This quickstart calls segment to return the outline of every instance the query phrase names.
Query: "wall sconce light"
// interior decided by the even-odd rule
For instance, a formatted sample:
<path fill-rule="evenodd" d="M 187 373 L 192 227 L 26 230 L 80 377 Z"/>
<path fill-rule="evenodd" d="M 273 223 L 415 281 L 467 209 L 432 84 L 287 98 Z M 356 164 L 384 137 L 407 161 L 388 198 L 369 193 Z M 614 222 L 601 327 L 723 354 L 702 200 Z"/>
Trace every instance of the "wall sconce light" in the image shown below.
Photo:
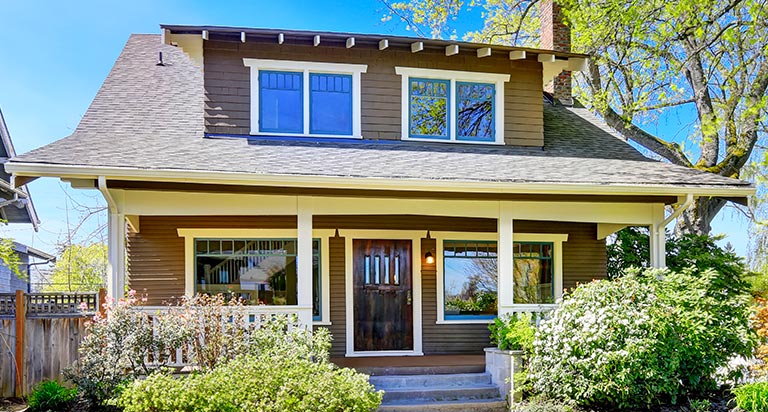
<path fill-rule="evenodd" d="M 431 264 L 430 265 L 435 263 L 435 259 L 430 250 L 425 254 L 425 260 L 427 264 Z"/>

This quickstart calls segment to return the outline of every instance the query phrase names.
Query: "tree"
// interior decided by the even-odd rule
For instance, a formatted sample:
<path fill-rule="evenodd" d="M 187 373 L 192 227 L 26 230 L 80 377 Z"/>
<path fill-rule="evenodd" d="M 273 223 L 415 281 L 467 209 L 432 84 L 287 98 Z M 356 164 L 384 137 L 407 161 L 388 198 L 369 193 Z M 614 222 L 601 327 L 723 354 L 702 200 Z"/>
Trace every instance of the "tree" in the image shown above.
<path fill-rule="evenodd" d="M 560 0 L 567 23 L 572 29 L 573 50 L 591 54 L 588 72 L 577 76 L 575 96 L 600 115 L 611 128 L 660 159 L 681 166 L 717 175 L 738 178 L 751 160 L 754 165 L 768 132 L 766 117 L 768 81 L 768 0 L 683 0 L 671 2 L 664 0 Z M 536 47 L 539 3 L 550 0 L 456 0 L 408 0 L 401 2 L 381 0 L 387 9 L 386 21 L 396 16 L 419 35 L 428 30 L 432 37 L 455 36 L 454 24 L 465 11 L 474 7 L 482 7 L 483 27 L 465 34 L 465 39 L 479 42 Z M 714 217 L 727 202 L 719 198 L 699 198 L 677 221 L 676 233 L 707 234 Z M 681 129 L 682 140 L 677 142 L 674 136 L 657 136 L 646 127 L 659 118 L 674 115 L 693 115 L 692 124 Z"/>
<path fill-rule="evenodd" d="M 104 286 L 106 277 L 108 261 L 107 254 L 107 246 L 102 243 L 92 243 L 90 244 L 74 244 L 67 247 L 63 250 L 54 267 L 50 277 L 50 283 L 45 287 L 46 291 L 64 291 L 68 292 L 95 291 Z"/>

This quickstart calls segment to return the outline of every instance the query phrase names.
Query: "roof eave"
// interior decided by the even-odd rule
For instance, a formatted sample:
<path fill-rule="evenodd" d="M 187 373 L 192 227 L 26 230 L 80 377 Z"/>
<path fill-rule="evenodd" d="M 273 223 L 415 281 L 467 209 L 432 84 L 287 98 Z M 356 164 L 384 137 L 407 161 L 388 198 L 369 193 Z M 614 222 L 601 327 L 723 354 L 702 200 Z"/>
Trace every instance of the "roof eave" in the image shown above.
<path fill-rule="evenodd" d="M 95 179 L 102 175 L 108 179 L 167 182 L 188 182 L 218 184 L 253 185 L 282 187 L 337 188 L 384 190 L 407 190 L 426 191 L 516 193 L 539 194 L 580 194 L 684 196 L 689 194 L 699 197 L 719 197 L 742 203 L 750 196 L 755 194 L 755 188 L 752 184 L 734 185 L 649 185 L 601 184 L 550 182 L 531 183 L 524 182 L 472 181 L 376 178 L 337 176 L 281 175 L 234 172 L 169 169 L 142 169 L 122 167 L 106 167 L 15 162 L 6 163 L 6 169 L 15 176 L 28 177 L 55 177 L 65 179 Z"/>

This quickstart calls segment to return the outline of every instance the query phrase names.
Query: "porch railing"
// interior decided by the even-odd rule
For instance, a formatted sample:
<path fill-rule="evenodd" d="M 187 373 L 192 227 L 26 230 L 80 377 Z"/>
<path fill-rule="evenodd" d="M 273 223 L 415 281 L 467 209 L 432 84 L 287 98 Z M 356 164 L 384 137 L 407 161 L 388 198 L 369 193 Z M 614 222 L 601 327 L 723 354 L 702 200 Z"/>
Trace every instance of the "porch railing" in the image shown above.
<path fill-rule="evenodd" d="M 288 306 L 271 306 L 262 305 L 258 306 L 243 306 L 244 321 L 248 326 L 257 328 L 276 316 L 283 315 L 288 315 L 293 322 L 289 327 L 296 327 L 300 326 L 301 315 L 307 311 L 311 311 L 312 307 Z M 156 353 L 144 360 L 148 366 L 155 366 L 162 365 L 180 369 L 195 366 L 195 359 L 192 342 L 177 349 L 173 353 L 167 354 Z M 158 317 L 168 312 L 173 308 L 166 306 L 138 306 L 135 309 L 145 313 L 149 316 L 152 323 L 153 334 L 158 335 Z M 222 322 L 231 321 L 223 318 Z"/>
<path fill-rule="evenodd" d="M 532 305 L 514 305 L 501 308 L 503 314 L 516 315 L 518 316 L 523 315 L 530 315 L 533 323 L 538 326 L 541 321 L 548 318 L 557 307 L 557 304 L 541 304 L 539 305 L 536 304 Z"/>

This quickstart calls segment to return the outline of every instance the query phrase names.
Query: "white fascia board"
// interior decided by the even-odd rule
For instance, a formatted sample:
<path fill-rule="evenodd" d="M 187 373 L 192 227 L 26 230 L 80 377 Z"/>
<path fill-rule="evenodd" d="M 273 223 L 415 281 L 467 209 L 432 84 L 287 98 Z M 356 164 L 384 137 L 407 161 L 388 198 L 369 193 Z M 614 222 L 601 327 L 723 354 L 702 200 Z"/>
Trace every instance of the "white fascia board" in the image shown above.
<path fill-rule="evenodd" d="M 379 190 L 406 190 L 424 191 L 547 194 L 634 195 L 681 196 L 689 194 L 694 196 L 733 197 L 749 196 L 755 194 L 755 187 L 677 186 L 655 185 L 588 184 L 570 183 L 521 183 L 410 179 L 365 178 L 330 176 L 268 175 L 251 173 L 231 172 L 218 172 L 177 169 L 141 169 L 122 167 L 110 167 L 59 165 L 32 163 L 9 162 L 5 164 L 6 171 L 19 176 L 94 179 L 104 175 L 107 179 L 211 184 L 254 185 L 284 187 L 358 189 Z"/>

